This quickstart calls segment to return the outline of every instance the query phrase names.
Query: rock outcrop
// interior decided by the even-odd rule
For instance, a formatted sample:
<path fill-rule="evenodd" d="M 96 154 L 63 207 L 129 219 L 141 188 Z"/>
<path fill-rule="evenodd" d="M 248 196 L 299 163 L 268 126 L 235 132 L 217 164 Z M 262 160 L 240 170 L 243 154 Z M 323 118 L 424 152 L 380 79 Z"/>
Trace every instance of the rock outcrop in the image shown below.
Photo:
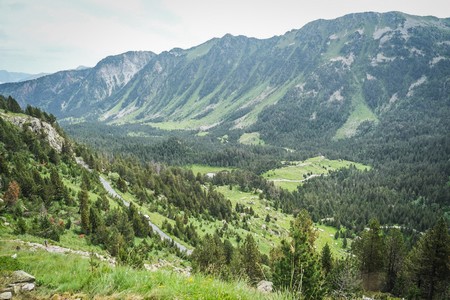
<path fill-rule="evenodd" d="M 273 283 L 269 281 L 263 280 L 257 284 L 257 290 L 264 293 L 271 293 L 273 289 Z"/>
<path fill-rule="evenodd" d="M 12 299 L 14 295 L 16 295 L 32 291 L 35 289 L 35 277 L 21 270 L 18 270 L 13 272 L 7 279 L 7 286 L 3 288 L 0 288 L 0 300 L 5 300 Z"/>
<path fill-rule="evenodd" d="M 0 116 L 5 118 L 9 121 L 15 125 L 23 128 L 25 126 L 29 128 L 33 133 L 40 134 L 44 134 L 50 146 L 54 149 L 59 153 L 61 153 L 64 142 L 64 139 L 57 131 L 52 125 L 37 118 L 29 116 L 13 116 L 1 114 Z"/>

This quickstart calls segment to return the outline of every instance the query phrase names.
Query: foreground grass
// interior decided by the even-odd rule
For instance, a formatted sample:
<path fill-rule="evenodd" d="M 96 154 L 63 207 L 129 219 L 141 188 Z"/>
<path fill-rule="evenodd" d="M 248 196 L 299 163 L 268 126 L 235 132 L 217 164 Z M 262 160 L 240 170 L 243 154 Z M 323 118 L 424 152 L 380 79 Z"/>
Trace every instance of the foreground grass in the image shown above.
<path fill-rule="evenodd" d="M 284 297 L 278 294 L 264 295 L 249 287 L 243 282 L 226 282 L 197 274 L 189 277 L 172 272 L 162 270 L 154 272 L 143 270 L 136 270 L 126 266 L 118 266 L 114 267 L 101 263 L 93 268 L 89 259 L 67 254 L 53 254 L 40 250 L 25 249 L 22 244 L 22 250 L 16 251 L 17 244 L 12 241 L 1 240 L 0 245 L 0 260 L 5 261 L 11 260 L 10 256 L 17 252 L 17 258 L 13 268 L 19 267 L 25 271 L 35 276 L 38 287 L 36 292 L 37 296 L 47 297 L 57 293 L 83 294 L 90 298 L 102 296 L 113 299 L 135 298 L 164 299 L 280 299 Z M 2 274 L 13 270 L 2 270 Z"/>

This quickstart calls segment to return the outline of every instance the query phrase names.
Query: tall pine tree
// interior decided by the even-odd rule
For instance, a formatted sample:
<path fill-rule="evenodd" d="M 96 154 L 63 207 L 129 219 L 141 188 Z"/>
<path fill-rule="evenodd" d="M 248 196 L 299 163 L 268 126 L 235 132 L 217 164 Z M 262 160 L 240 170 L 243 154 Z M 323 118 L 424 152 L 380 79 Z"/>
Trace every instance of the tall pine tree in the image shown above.
<path fill-rule="evenodd" d="M 377 219 L 370 220 L 368 230 L 363 232 L 361 238 L 354 243 L 354 251 L 359 262 L 360 270 L 362 274 L 364 287 L 369 290 L 379 290 L 381 286 L 381 272 L 383 271 L 384 263 L 384 243 L 381 228 Z"/>
<path fill-rule="evenodd" d="M 291 224 L 290 234 L 291 238 L 290 242 L 283 240 L 280 246 L 271 252 L 272 260 L 272 269 L 274 286 L 279 289 L 287 289 L 296 295 L 296 297 L 311 299 L 319 299 L 323 297 L 324 291 L 323 280 L 320 268 L 319 258 L 314 249 L 314 244 L 316 236 L 311 218 L 306 210 L 302 210 Z"/>
<path fill-rule="evenodd" d="M 450 285 L 450 236 L 448 232 L 448 225 L 442 217 L 434 227 L 426 232 L 419 241 L 413 250 L 410 264 L 413 281 L 420 291 L 422 297 L 429 300 L 436 299 L 443 299 L 448 296 Z"/>
<path fill-rule="evenodd" d="M 89 214 L 89 195 L 87 191 L 85 190 L 81 190 L 78 194 L 78 198 L 80 207 L 81 223 L 81 227 L 83 232 L 87 234 L 87 232 L 88 234 L 90 229 Z"/>

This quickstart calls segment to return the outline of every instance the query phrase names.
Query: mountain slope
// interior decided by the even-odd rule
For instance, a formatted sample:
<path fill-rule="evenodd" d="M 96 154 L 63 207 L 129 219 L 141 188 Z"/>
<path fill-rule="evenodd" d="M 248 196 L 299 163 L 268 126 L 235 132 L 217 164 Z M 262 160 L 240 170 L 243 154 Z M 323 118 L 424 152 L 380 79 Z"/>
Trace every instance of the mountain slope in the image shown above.
<path fill-rule="evenodd" d="M 142 52 L 129 52 L 114 56 L 110 56 L 100 61 L 95 67 L 82 69 L 63 71 L 39 78 L 35 80 L 18 83 L 9 83 L 1 85 L 2 93 L 14 95 L 18 102 L 23 106 L 27 104 L 40 107 L 59 116 L 68 117 L 78 117 L 90 112 L 94 104 L 97 105 L 110 96 L 117 90 L 127 84 L 130 80 L 155 54 L 147 51 Z"/>
<path fill-rule="evenodd" d="M 266 140 L 283 140 L 284 133 L 305 141 L 319 135 L 326 140 L 347 138 L 359 134 L 361 126 L 376 125 L 382 116 L 407 102 L 416 101 L 420 92 L 440 87 L 436 97 L 445 102 L 448 88 L 447 81 L 450 75 L 450 20 L 431 17 L 419 17 L 393 12 L 384 14 L 374 13 L 351 14 L 334 20 L 318 20 L 283 35 L 263 40 L 238 36 L 225 35 L 188 50 L 176 49 L 156 55 L 148 54 L 127 78 L 116 83 L 120 68 L 114 68 L 114 72 L 106 68 L 99 72 L 102 62 L 92 70 L 65 72 L 22 84 L 0 85 L 0 93 L 11 94 L 24 103 L 36 98 L 32 104 L 45 108 L 60 117 L 90 118 L 113 123 L 144 123 L 167 129 L 177 128 L 207 130 L 220 124 L 229 128 L 244 128 L 262 133 Z"/>

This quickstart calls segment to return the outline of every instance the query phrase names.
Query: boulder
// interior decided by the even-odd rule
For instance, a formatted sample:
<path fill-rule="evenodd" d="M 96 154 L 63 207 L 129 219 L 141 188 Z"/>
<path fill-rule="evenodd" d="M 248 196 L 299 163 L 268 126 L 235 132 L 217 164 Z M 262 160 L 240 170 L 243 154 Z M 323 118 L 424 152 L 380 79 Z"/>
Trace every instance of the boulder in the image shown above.
<path fill-rule="evenodd" d="M 0 293 L 0 300 L 7 300 L 12 299 L 12 293 L 10 292 L 2 292 L 4 293 Z"/>
<path fill-rule="evenodd" d="M 264 293 L 268 293 L 272 292 L 273 288 L 273 283 L 269 281 L 263 280 L 257 284 L 257 290 Z"/>
<path fill-rule="evenodd" d="M 17 270 L 19 271 L 14 271 L 11 276 L 11 282 L 14 283 L 30 283 L 35 282 L 35 277 L 21 270 Z"/>
<path fill-rule="evenodd" d="M 25 284 L 21 286 L 21 291 L 22 291 L 26 292 L 31 291 L 35 289 L 35 284 L 33 283 L 25 283 Z"/>

